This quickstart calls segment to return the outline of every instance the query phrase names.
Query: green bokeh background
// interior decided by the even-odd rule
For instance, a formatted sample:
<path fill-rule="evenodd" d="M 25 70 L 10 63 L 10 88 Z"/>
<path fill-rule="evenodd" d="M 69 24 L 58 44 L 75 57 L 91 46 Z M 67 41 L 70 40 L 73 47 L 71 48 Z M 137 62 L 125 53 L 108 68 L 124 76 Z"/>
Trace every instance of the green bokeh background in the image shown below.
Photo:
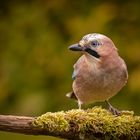
<path fill-rule="evenodd" d="M 81 54 L 68 51 L 67 47 L 72 44 L 77 42 L 86 34 L 94 32 L 105 34 L 113 40 L 119 50 L 120 55 L 124 58 L 127 64 L 129 73 L 129 79 L 127 84 L 120 93 L 110 100 L 114 106 L 122 110 L 134 110 L 136 115 L 140 114 L 140 50 L 140 4 L 139 0 L 137 1 L 120 0 L 116 1 L 90 0 L 75 1 L 61 0 L 0 0 L 0 114 L 8 114 L 19 115 L 36 116 L 49 111 L 55 111 L 66 110 L 74 108 L 77 108 L 77 103 L 66 98 L 65 94 L 70 91 L 72 82 L 71 75 L 73 70 L 72 66 Z M 0 140 L 6 140 L 10 139 L 19 140 L 27 139 L 34 140 L 56 140 L 57 138 L 42 136 L 26 136 L 24 135 L 0 132 Z"/>

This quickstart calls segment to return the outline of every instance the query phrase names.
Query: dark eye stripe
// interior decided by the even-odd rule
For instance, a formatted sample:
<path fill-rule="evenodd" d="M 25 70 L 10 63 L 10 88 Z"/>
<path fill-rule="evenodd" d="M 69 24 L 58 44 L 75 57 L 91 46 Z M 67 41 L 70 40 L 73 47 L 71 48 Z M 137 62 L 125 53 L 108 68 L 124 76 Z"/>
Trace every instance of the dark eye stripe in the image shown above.
<path fill-rule="evenodd" d="M 100 55 L 95 51 L 89 48 L 86 48 L 85 51 L 89 53 L 91 55 L 97 58 L 100 58 Z"/>

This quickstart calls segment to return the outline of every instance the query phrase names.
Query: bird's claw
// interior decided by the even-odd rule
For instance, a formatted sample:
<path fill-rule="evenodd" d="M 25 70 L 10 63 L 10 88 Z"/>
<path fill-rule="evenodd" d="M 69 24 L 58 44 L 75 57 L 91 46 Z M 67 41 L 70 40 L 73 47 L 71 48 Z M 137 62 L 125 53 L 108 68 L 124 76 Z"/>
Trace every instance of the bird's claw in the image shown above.
<path fill-rule="evenodd" d="M 112 106 L 109 106 L 109 111 L 114 115 L 119 116 L 121 113 L 122 112 Z"/>
<path fill-rule="evenodd" d="M 106 102 L 108 106 L 108 110 L 114 115 L 119 116 L 121 113 L 122 112 L 112 106 L 107 100 Z"/>

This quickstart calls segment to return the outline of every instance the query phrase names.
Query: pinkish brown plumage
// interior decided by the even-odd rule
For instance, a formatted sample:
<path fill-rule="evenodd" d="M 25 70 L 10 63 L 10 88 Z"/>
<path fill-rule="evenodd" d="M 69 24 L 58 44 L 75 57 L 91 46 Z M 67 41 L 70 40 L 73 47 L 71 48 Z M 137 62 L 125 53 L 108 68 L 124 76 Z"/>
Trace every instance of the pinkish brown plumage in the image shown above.
<path fill-rule="evenodd" d="M 110 109 L 113 113 L 114 114 L 118 114 L 119 112 L 110 105 L 108 101 L 108 100 L 120 91 L 122 87 L 126 84 L 128 78 L 127 69 L 126 65 L 124 61 L 118 54 L 117 49 L 112 41 L 112 40 L 105 36 L 100 34 L 89 34 L 85 36 L 84 36 L 81 41 L 80 40 L 78 44 L 75 44 L 69 47 L 70 50 L 77 51 L 81 51 L 84 53 L 83 54 L 79 59 L 74 66 L 73 81 L 73 93 L 66 95 L 70 97 L 74 95 L 76 99 L 77 97 L 79 107 L 80 109 L 82 104 L 85 104 L 98 101 L 106 101 L 109 105 Z"/>

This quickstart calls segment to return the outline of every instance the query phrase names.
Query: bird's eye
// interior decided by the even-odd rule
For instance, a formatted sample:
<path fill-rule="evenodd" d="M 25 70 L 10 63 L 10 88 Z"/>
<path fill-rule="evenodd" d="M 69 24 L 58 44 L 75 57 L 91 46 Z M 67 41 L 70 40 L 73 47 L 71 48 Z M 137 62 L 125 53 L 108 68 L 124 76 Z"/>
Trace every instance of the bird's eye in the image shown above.
<path fill-rule="evenodd" d="M 91 42 L 91 44 L 93 47 L 97 47 L 101 44 L 96 40 L 95 40 Z"/>

